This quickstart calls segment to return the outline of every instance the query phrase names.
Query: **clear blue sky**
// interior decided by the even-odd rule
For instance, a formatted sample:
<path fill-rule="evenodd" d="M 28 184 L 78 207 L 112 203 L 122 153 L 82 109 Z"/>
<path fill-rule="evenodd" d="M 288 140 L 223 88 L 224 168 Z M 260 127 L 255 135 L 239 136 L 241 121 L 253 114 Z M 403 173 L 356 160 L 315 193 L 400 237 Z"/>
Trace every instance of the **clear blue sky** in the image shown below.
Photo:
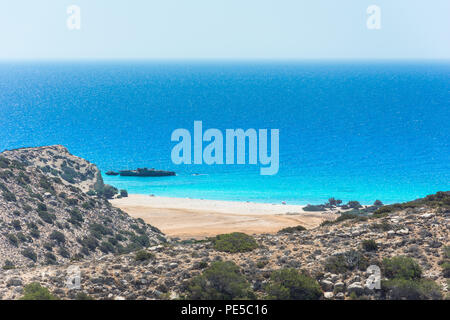
<path fill-rule="evenodd" d="M 450 0 L 221 0 L 9 0 L 1 0 L 0 5 L 0 59 L 230 59 L 387 59 L 450 59 Z M 372 4 L 380 5 L 382 12 L 382 30 L 368 30 L 366 26 L 366 8 Z M 82 22 L 80 31 L 69 31 L 66 25 L 67 7 L 72 4 L 81 6 Z"/>

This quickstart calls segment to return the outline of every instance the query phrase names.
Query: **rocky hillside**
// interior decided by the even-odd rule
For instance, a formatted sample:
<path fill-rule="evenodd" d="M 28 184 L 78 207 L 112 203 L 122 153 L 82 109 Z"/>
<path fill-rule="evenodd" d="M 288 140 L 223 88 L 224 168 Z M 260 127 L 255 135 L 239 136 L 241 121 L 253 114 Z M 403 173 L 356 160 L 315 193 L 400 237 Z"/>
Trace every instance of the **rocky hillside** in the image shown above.
<path fill-rule="evenodd" d="M 450 256 L 450 192 L 443 192 L 403 204 L 365 208 L 342 212 L 335 221 L 327 221 L 317 228 L 306 230 L 301 227 L 280 230 L 279 234 L 249 235 L 235 233 L 201 241 L 183 241 L 165 238 L 157 229 L 131 217 L 113 206 L 104 198 L 106 189 L 96 166 L 70 154 L 62 145 L 6 151 L 0 154 L 0 299 L 18 299 L 23 296 L 46 297 L 65 299 L 173 299 L 182 298 L 205 299 L 209 298 L 298 299 L 449 299 Z M 371 288 L 369 266 L 377 266 L 380 273 L 381 289 Z M 80 271 L 81 287 L 74 288 L 67 284 L 75 269 Z"/>
<path fill-rule="evenodd" d="M 104 187 L 98 167 L 85 160 L 72 155 L 62 146 L 47 146 L 49 147 L 28 148 L 6 151 L 0 154 L 0 266 L 6 269 L 34 265 L 55 265 L 83 259 L 99 257 L 108 253 L 126 253 L 140 248 L 159 244 L 166 241 L 164 237 L 157 229 L 131 217 L 119 209 L 112 207 L 107 200 L 100 196 Z"/>
<path fill-rule="evenodd" d="M 14 299 L 22 297 L 24 285 L 35 282 L 49 289 L 51 293 L 62 299 L 74 299 L 90 297 L 94 299 L 174 299 L 192 296 L 192 290 L 216 293 L 233 280 L 236 288 L 248 284 L 253 298 L 264 299 L 270 294 L 286 294 L 283 290 L 266 289 L 276 278 L 272 276 L 276 270 L 292 270 L 304 272 L 309 278 L 297 281 L 297 285 L 305 287 L 296 292 L 306 292 L 306 285 L 314 289 L 314 298 L 327 299 L 437 299 L 448 298 L 450 267 L 449 226 L 450 214 L 450 195 L 442 193 L 425 199 L 401 205 L 387 206 L 368 216 L 356 215 L 309 230 L 291 228 L 274 235 L 256 235 L 249 243 L 232 242 L 215 245 L 213 240 L 199 241 L 171 241 L 139 252 L 119 255 L 110 253 L 95 261 L 87 260 L 64 265 L 8 270 L 0 274 L 0 297 L 4 299 Z M 76 265 L 81 271 L 81 288 L 77 290 L 67 289 L 68 267 Z M 382 289 L 371 289 L 367 281 L 370 276 L 366 269 L 371 265 L 377 265 L 381 270 Z M 227 273 L 214 264 L 218 261 L 232 261 L 238 268 L 240 275 L 222 276 Z M 200 287 L 201 275 L 209 276 L 210 281 L 203 282 L 204 288 Z M 216 286 L 214 281 L 224 279 L 226 283 Z M 286 283 L 287 288 L 296 281 L 291 280 Z M 240 241 L 246 241 L 245 237 L 239 236 Z M 219 272 L 221 276 L 213 276 Z"/>

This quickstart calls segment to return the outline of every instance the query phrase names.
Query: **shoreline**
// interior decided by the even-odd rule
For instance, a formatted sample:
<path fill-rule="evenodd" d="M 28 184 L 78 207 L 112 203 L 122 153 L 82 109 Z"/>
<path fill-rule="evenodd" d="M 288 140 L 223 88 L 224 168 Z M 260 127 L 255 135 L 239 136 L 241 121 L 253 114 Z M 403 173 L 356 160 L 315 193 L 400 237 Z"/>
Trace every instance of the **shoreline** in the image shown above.
<path fill-rule="evenodd" d="M 304 205 L 290 205 L 263 203 L 216 200 L 208 200 L 184 198 L 163 197 L 137 194 L 131 194 L 126 198 L 109 200 L 112 204 L 126 212 L 134 218 L 141 218 L 146 222 L 158 228 L 168 236 L 183 239 L 199 239 L 224 233 L 239 232 L 250 234 L 275 233 L 284 228 L 301 225 L 309 229 L 318 226 L 322 221 L 335 219 L 336 215 L 329 212 L 304 212 Z"/>

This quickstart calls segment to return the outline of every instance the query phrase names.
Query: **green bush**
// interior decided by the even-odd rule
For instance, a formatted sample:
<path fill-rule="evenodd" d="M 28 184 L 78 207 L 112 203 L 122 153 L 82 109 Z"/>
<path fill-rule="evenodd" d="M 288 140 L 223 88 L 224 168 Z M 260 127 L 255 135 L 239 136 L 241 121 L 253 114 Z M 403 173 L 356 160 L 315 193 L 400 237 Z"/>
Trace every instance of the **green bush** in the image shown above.
<path fill-rule="evenodd" d="M 378 245 L 375 240 L 374 240 L 370 239 L 372 240 L 365 240 L 362 242 L 362 246 L 365 251 L 376 251 L 378 249 Z"/>
<path fill-rule="evenodd" d="M 40 211 L 46 211 L 48 210 L 47 206 L 43 203 L 38 203 L 38 207 L 37 210 Z"/>
<path fill-rule="evenodd" d="M 70 254 L 68 250 L 64 248 L 60 248 L 58 252 L 60 256 L 64 257 L 65 258 L 70 258 Z"/>
<path fill-rule="evenodd" d="M 84 209 L 88 210 L 93 208 L 92 204 L 90 203 L 92 202 L 86 201 L 88 202 L 84 202 L 82 205 L 83 209 Z"/>
<path fill-rule="evenodd" d="M 111 229 L 108 228 L 101 224 L 97 223 L 92 223 L 94 224 L 91 224 L 89 228 L 90 228 L 91 234 L 95 237 L 100 240 L 101 239 L 106 235 L 110 235 L 113 233 Z"/>
<path fill-rule="evenodd" d="M 323 205 L 312 205 L 308 204 L 302 209 L 305 211 L 310 212 L 314 212 L 325 211 L 326 209 L 327 208 Z"/>
<path fill-rule="evenodd" d="M 14 229 L 17 230 L 21 230 L 21 224 L 19 220 L 13 220 L 11 223 Z"/>
<path fill-rule="evenodd" d="M 130 227 L 138 233 L 141 234 L 141 235 L 146 233 L 146 229 L 145 228 L 141 228 L 136 224 L 131 224 Z"/>
<path fill-rule="evenodd" d="M 94 300 L 94 298 L 83 292 L 79 292 L 75 297 L 75 300 Z"/>
<path fill-rule="evenodd" d="M 82 215 L 78 209 L 74 209 L 69 212 L 70 216 L 70 218 L 71 219 L 67 220 L 73 224 L 78 225 L 84 221 L 84 219 Z"/>
<path fill-rule="evenodd" d="M 31 229 L 30 232 L 30 236 L 36 239 L 38 239 L 40 237 L 40 233 L 38 229 Z"/>
<path fill-rule="evenodd" d="M 405 300 L 434 300 L 442 298 L 439 285 L 437 285 L 434 281 L 421 278 L 422 274 L 422 271 L 419 265 L 411 258 L 403 256 L 396 257 L 383 259 L 383 274 L 390 280 L 382 281 L 382 291 L 386 298 L 395 300 L 400 299 Z"/>
<path fill-rule="evenodd" d="M 79 174 L 72 168 L 67 166 L 68 165 L 62 165 L 61 169 L 64 171 L 61 173 L 60 174 L 61 178 L 65 180 L 70 183 L 74 184 L 76 182 L 75 179 L 78 178 Z"/>
<path fill-rule="evenodd" d="M 256 240 L 252 237 L 248 235 L 243 233 L 235 232 L 236 233 L 225 234 L 219 235 L 212 239 L 214 249 L 218 251 L 227 252 L 229 253 L 246 252 L 252 251 L 258 247 Z"/>
<path fill-rule="evenodd" d="M 292 227 L 288 227 L 280 230 L 278 233 L 293 233 L 307 230 L 306 228 L 300 225 L 298 226 Z"/>
<path fill-rule="evenodd" d="M 151 253 L 145 250 L 140 250 L 136 252 L 135 256 L 135 260 L 140 262 L 147 261 L 154 258 L 154 254 Z"/>
<path fill-rule="evenodd" d="M 44 198 L 40 194 L 32 192 L 30 188 L 29 193 L 29 195 L 33 198 L 37 199 L 42 202 L 43 200 L 44 202 Z"/>
<path fill-rule="evenodd" d="M 7 169 L 5 168 L 9 168 L 10 162 L 10 160 L 2 156 L 0 156 L 0 168 Z"/>
<path fill-rule="evenodd" d="M 66 198 L 65 201 L 68 206 L 76 206 L 78 204 L 78 200 L 74 198 Z"/>
<path fill-rule="evenodd" d="M 257 268 L 261 269 L 265 267 L 268 263 L 269 265 L 269 260 L 264 260 L 266 259 L 258 261 L 256 265 L 257 267 Z"/>
<path fill-rule="evenodd" d="M 53 214 L 51 214 L 46 211 L 38 211 L 38 216 L 45 222 L 49 224 L 53 224 L 54 220 L 56 220 L 56 216 Z"/>
<path fill-rule="evenodd" d="M 22 207 L 25 212 L 26 213 L 27 213 L 31 212 L 33 208 L 29 205 L 28 204 L 24 204 L 23 207 Z"/>
<path fill-rule="evenodd" d="M 10 260 L 6 260 L 5 263 L 2 268 L 4 270 L 8 270 L 15 269 L 15 265 Z"/>
<path fill-rule="evenodd" d="M 347 206 L 353 209 L 358 209 L 362 207 L 360 203 L 357 201 L 349 201 L 347 204 Z"/>
<path fill-rule="evenodd" d="M 12 245 L 17 247 L 18 246 L 18 242 L 19 242 L 17 238 L 14 234 L 9 234 L 8 233 L 7 238 Z"/>
<path fill-rule="evenodd" d="M 58 300 L 58 297 L 54 296 L 50 292 L 47 288 L 43 287 L 38 283 L 33 283 L 26 285 L 24 288 L 24 294 L 21 299 L 22 300 Z"/>
<path fill-rule="evenodd" d="M 22 255 L 30 259 L 34 262 L 38 261 L 37 260 L 37 256 L 35 252 L 30 248 L 25 248 L 22 252 L 21 251 Z"/>
<path fill-rule="evenodd" d="M 441 265 L 441 269 L 442 267 L 444 277 L 449 278 L 450 278 L 450 262 L 445 262 Z"/>
<path fill-rule="evenodd" d="M 115 239 L 118 241 L 126 241 L 127 239 L 126 237 L 119 233 L 118 232 L 115 236 Z"/>
<path fill-rule="evenodd" d="M 50 236 L 50 239 L 55 241 L 59 243 L 60 244 L 64 244 L 66 241 L 64 234 L 58 231 L 53 231 Z"/>
<path fill-rule="evenodd" d="M 3 196 L 6 201 L 11 202 L 16 202 L 17 200 L 15 195 L 11 192 L 9 190 L 4 184 L 0 183 L 0 189 L 3 193 Z"/>
<path fill-rule="evenodd" d="M 49 181 L 44 177 L 41 177 L 39 183 L 40 187 L 41 187 L 46 191 L 52 193 L 56 192 L 55 191 L 53 187 Z"/>
<path fill-rule="evenodd" d="M 341 253 L 328 257 L 325 262 L 325 271 L 337 274 L 345 273 L 345 272 L 354 270 L 356 269 L 365 271 L 369 265 L 368 259 L 360 252 L 355 250 L 351 250 L 344 253 Z"/>
<path fill-rule="evenodd" d="M 392 279 L 399 279 L 412 280 L 421 278 L 422 274 L 422 270 L 418 264 L 414 259 L 408 257 L 402 256 L 398 256 L 391 258 L 385 258 L 383 261 L 383 273 L 387 278 Z"/>
<path fill-rule="evenodd" d="M 47 264 L 48 264 L 52 265 L 57 264 L 56 256 L 52 253 L 50 252 L 48 252 L 44 255 L 46 259 L 45 262 Z"/>
<path fill-rule="evenodd" d="M 89 236 L 80 241 L 80 244 L 89 251 L 95 251 L 95 250 L 98 246 L 99 245 L 97 240 L 96 238 L 92 236 Z"/>
<path fill-rule="evenodd" d="M 440 287 L 435 282 L 431 280 L 419 279 L 411 280 L 398 278 L 386 281 L 382 281 L 382 289 L 388 299 L 395 300 L 437 300 L 442 298 L 442 295 L 440 291 Z"/>
<path fill-rule="evenodd" d="M 0 171 L 0 179 L 7 181 L 8 181 L 9 178 L 14 176 L 13 172 L 9 170 L 2 170 L 4 171 Z M 21 184 L 20 182 L 19 184 Z"/>
<path fill-rule="evenodd" d="M 319 300 L 322 296 L 322 291 L 318 282 L 314 279 L 304 274 L 300 273 L 295 269 L 282 269 L 273 272 L 271 276 L 271 281 L 266 288 L 266 290 L 269 299 L 284 300 Z"/>
<path fill-rule="evenodd" d="M 108 237 L 108 242 L 109 242 L 115 246 L 118 244 L 118 240 L 114 237 Z"/>
<path fill-rule="evenodd" d="M 115 249 L 114 245 L 107 241 L 102 241 L 100 244 L 99 248 L 102 252 L 106 254 L 111 252 L 112 253 L 116 252 L 115 251 Z"/>
<path fill-rule="evenodd" d="M 445 259 L 450 259 L 450 246 L 445 246 L 443 249 L 443 254 Z"/>
<path fill-rule="evenodd" d="M 330 198 L 329 197 L 327 205 L 330 206 L 338 206 L 342 204 L 342 200 L 338 199 L 335 199 L 334 197 Z"/>
<path fill-rule="evenodd" d="M 97 190 L 96 191 L 98 196 L 101 196 L 107 199 L 111 199 L 119 192 L 118 189 L 110 185 L 104 185 L 103 187 Z"/>
<path fill-rule="evenodd" d="M 6 201 L 11 202 L 16 202 L 17 200 L 16 196 L 12 193 L 8 191 L 3 191 L 3 196 Z"/>
<path fill-rule="evenodd" d="M 195 300 L 224 300 L 245 299 L 254 298 L 254 295 L 246 278 L 242 275 L 238 266 L 234 263 L 230 261 L 220 262 L 213 262 L 210 267 L 205 270 L 202 274 L 192 279 L 188 285 L 188 299 Z"/>
<path fill-rule="evenodd" d="M 380 200 L 376 200 L 373 205 L 373 206 L 377 206 L 378 207 L 383 206 L 383 202 Z"/>
<path fill-rule="evenodd" d="M 24 243 L 29 241 L 30 239 L 21 232 L 18 232 L 20 233 L 16 233 L 18 234 L 16 235 L 19 241 Z"/>
<path fill-rule="evenodd" d="M 135 246 L 140 248 L 143 247 L 147 247 L 150 245 L 150 241 L 147 235 L 137 235 L 133 234 L 130 238 L 130 239 Z"/>

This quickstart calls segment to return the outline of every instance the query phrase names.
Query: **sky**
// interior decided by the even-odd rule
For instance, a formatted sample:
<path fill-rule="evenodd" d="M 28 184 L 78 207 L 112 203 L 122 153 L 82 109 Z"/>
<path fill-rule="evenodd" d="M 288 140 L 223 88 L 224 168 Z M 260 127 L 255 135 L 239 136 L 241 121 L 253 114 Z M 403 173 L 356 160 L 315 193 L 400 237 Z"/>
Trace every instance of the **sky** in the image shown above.
<path fill-rule="evenodd" d="M 415 59 L 450 59 L 450 0 L 444 0 L 278 0 L 0 0 L 0 60 L 79 59 L 250 59 Z M 81 30 L 70 30 L 67 26 L 67 7 L 77 5 L 81 10 Z M 366 11 L 370 5 L 377 5 L 381 11 L 381 29 L 368 29 L 366 23 L 369 16 Z"/>

